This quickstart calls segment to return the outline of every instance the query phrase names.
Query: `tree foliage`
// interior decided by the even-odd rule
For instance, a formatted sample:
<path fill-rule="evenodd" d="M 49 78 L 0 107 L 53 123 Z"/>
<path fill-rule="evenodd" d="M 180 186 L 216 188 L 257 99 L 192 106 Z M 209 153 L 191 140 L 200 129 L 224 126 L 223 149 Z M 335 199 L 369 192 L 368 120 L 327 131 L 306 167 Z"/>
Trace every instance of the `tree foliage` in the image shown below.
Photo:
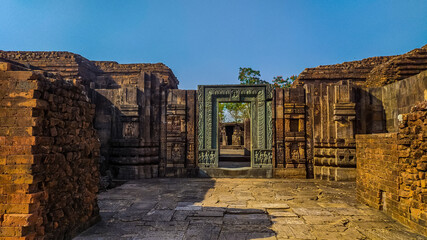
<path fill-rule="evenodd" d="M 260 71 L 254 70 L 251 68 L 244 68 L 240 67 L 239 70 L 239 76 L 238 78 L 241 84 L 268 84 L 268 82 L 264 80 L 260 79 Z"/>
<path fill-rule="evenodd" d="M 292 77 L 288 77 L 285 79 L 284 80 L 282 76 L 277 76 L 273 78 L 273 81 L 272 81 L 275 88 L 287 88 L 291 87 L 292 83 L 296 80 L 297 76 L 295 75 L 290 76 Z"/>
<path fill-rule="evenodd" d="M 219 117 L 220 122 L 228 122 L 241 123 L 246 118 L 250 118 L 250 104 L 241 102 L 237 103 L 220 103 L 218 107 L 218 111 Z M 247 67 L 239 67 L 239 74 L 238 78 L 241 84 L 270 84 L 270 83 L 260 78 L 261 76 L 260 71 Z M 294 75 L 285 79 L 281 76 L 277 76 L 273 78 L 272 82 L 275 88 L 289 88 L 298 76 Z"/>

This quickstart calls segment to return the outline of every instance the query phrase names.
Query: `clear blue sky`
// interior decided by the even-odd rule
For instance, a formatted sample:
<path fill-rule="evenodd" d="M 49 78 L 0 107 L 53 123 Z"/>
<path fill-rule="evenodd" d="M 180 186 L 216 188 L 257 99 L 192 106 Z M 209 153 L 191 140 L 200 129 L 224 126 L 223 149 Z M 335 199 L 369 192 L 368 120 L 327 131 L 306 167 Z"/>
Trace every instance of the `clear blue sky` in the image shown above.
<path fill-rule="evenodd" d="M 12 0 L 2 0 L 0 4 L 0 50 L 41 50 L 45 51 L 58 50 L 75 52 L 91 60 L 112 60 L 122 63 L 149 63 L 163 62 L 171 68 L 180 81 L 180 89 L 194 89 L 200 84 L 237 84 L 238 67 L 250 67 L 261 72 L 262 78 L 269 81 L 276 75 L 288 76 L 300 73 L 304 68 L 355 60 L 373 56 L 401 54 L 427 44 L 427 0 L 337 1 L 321 1 L 225 0 L 184 0 L 108 1 Z"/>

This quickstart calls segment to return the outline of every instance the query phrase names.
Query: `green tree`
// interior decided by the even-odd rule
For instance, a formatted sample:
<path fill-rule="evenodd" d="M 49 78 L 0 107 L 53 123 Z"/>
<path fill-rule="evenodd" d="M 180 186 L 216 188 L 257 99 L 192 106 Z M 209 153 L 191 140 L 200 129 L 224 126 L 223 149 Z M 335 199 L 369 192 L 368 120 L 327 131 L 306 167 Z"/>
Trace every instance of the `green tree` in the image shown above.
<path fill-rule="evenodd" d="M 275 88 L 287 88 L 291 87 L 292 83 L 296 80 L 297 76 L 295 75 L 290 76 L 292 77 L 288 77 L 285 79 L 284 80 L 282 76 L 277 76 L 273 78 L 273 81 L 272 81 Z"/>
<path fill-rule="evenodd" d="M 224 103 L 225 107 L 231 118 L 231 122 L 238 123 L 242 123 L 244 119 L 250 117 L 250 108 L 248 103 L 245 103 L 240 102 L 236 103 Z"/>
<path fill-rule="evenodd" d="M 240 67 L 239 70 L 239 74 L 238 78 L 241 84 L 268 84 L 268 82 L 264 80 L 260 79 L 260 71 L 256 70 L 251 69 L 253 68 L 244 68 Z"/>
<path fill-rule="evenodd" d="M 230 122 L 237 122 L 235 123 L 242 122 L 246 118 L 250 118 L 250 104 L 240 103 L 220 103 L 218 111 L 219 111 L 219 117 L 221 122 L 227 121 L 227 115 L 231 118 Z M 270 84 L 270 83 L 260 78 L 261 76 L 260 71 L 247 67 L 241 68 L 240 66 L 239 70 L 239 74 L 238 78 L 241 84 Z M 275 87 L 279 87 L 283 88 L 290 87 L 293 82 L 297 76 L 291 76 L 284 80 L 282 76 L 278 76 L 273 78 L 273 83 Z"/>
<path fill-rule="evenodd" d="M 218 110 L 219 120 L 220 122 L 224 122 L 226 121 L 225 116 L 225 103 L 219 103 L 218 106 Z"/>

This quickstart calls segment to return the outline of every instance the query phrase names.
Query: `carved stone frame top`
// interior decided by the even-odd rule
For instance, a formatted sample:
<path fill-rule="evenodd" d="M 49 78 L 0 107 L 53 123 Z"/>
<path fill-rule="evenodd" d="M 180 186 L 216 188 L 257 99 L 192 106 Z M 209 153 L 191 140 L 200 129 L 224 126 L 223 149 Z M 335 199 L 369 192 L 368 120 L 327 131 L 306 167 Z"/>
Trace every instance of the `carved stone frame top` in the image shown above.
<path fill-rule="evenodd" d="M 198 130 L 198 164 L 200 168 L 218 167 L 219 155 L 218 120 L 218 104 L 221 102 L 246 102 L 250 104 L 251 114 L 251 164 L 252 168 L 272 168 L 272 94 L 273 90 L 271 85 L 267 84 L 261 84 L 259 85 L 206 85 L 198 86 L 198 103 L 199 107 Z"/>

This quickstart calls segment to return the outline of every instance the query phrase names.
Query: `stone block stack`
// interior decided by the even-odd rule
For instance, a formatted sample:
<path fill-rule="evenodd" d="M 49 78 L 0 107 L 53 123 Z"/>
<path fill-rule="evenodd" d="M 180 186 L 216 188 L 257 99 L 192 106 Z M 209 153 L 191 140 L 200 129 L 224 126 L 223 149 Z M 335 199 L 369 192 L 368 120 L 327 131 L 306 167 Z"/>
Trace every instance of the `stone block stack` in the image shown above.
<path fill-rule="evenodd" d="M 98 217 L 98 210 L 96 194 L 98 190 L 99 178 L 98 162 L 99 152 L 99 142 L 92 124 L 95 112 L 94 105 L 90 103 L 83 89 L 76 81 L 72 82 L 62 80 L 59 76 L 49 74 L 39 71 L 0 71 L 0 239 L 55 239 L 70 238 L 76 233 L 95 221 Z M 10 63 L 0 63 L 3 67 Z M 12 69 L 6 66 L 0 69 Z"/>
<path fill-rule="evenodd" d="M 396 217 L 400 221 L 419 231 L 427 235 L 427 188 L 426 184 L 427 162 L 427 100 L 414 106 L 410 113 L 402 115 L 402 122 L 399 127 L 398 143 L 399 169 L 399 179 L 398 177 L 400 203 Z"/>
<path fill-rule="evenodd" d="M 427 229 L 426 225 L 427 217 L 427 188 L 426 183 L 427 161 L 427 117 L 427 100 L 412 107 L 411 112 L 407 114 L 402 115 L 401 122 L 398 133 L 390 133 L 366 135 L 357 135 L 356 139 L 357 159 L 357 198 L 361 201 L 375 208 L 380 209 L 402 223 L 427 236 Z"/>
<path fill-rule="evenodd" d="M 357 179 L 357 196 L 359 200 L 377 209 L 383 210 L 387 212 L 397 206 L 397 198 L 399 186 L 397 180 L 399 175 L 398 166 L 397 133 L 384 133 L 380 134 L 370 134 L 356 135 Z"/>
<path fill-rule="evenodd" d="M 366 78 L 366 86 L 371 87 L 375 87 L 382 86 L 399 81 L 414 75 L 418 74 L 423 71 L 427 70 L 427 45 L 413 50 L 407 53 L 390 58 L 388 61 L 373 68 Z"/>

